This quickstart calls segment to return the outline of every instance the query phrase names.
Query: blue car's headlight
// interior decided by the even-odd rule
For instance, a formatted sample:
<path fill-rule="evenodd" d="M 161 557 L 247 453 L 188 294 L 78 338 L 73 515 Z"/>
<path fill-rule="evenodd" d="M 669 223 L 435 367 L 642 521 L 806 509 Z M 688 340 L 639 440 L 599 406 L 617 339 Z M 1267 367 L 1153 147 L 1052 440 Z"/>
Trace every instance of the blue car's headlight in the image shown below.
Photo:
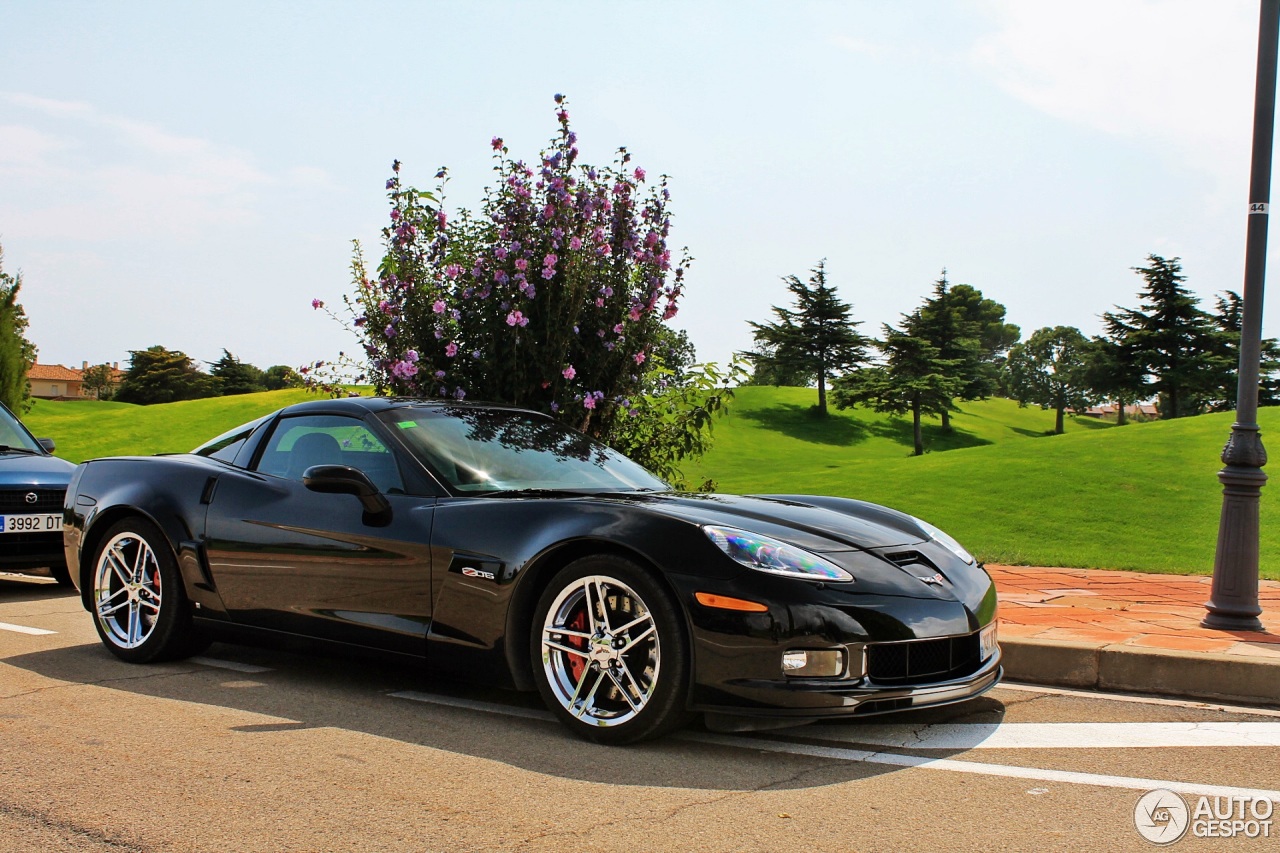
<path fill-rule="evenodd" d="M 941 545 L 967 564 L 973 564 L 975 559 L 957 540 L 935 526 L 917 518 L 916 521 L 934 541 Z"/>
<path fill-rule="evenodd" d="M 709 525 L 702 528 L 708 537 L 728 556 L 740 564 L 749 568 L 783 576 L 816 581 L 853 581 L 853 577 L 849 572 L 825 558 L 779 540 L 737 529 Z"/>

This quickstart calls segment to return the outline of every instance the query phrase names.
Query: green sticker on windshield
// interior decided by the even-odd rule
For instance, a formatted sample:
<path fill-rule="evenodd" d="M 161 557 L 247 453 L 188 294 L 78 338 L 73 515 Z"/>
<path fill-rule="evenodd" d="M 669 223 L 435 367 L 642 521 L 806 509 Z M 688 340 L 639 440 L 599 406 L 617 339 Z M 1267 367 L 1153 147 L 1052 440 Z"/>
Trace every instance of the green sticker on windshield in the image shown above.
<path fill-rule="evenodd" d="M 408 429 L 413 428 L 417 426 L 417 422 L 412 420 L 407 421 L 402 421 L 397 423 L 397 426 L 402 429 Z"/>

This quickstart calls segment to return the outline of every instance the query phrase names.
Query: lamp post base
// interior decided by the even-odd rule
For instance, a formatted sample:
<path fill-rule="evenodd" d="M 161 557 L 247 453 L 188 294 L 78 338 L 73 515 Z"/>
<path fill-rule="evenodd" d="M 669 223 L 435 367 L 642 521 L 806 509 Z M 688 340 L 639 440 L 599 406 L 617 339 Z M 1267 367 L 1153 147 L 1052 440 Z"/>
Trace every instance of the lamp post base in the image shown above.
<path fill-rule="evenodd" d="M 1259 563 L 1259 506 L 1262 487 L 1268 479 L 1261 469 L 1267 460 L 1257 425 L 1236 423 L 1223 453 L 1224 469 L 1217 475 L 1223 486 L 1223 498 L 1211 596 L 1205 606 L 1208 613 L 1200 625 L 1210 629 L 1245 631 L 1263 631 L 1258 595 Z"/>

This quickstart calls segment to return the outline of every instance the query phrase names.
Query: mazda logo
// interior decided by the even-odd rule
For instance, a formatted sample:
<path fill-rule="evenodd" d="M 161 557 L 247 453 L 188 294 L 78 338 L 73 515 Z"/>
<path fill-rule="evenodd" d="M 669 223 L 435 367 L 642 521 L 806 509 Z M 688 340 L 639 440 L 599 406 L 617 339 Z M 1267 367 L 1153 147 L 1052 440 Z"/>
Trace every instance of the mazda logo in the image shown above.
<path fill-rule="evenodd" d="M 38 495 L 34 492 L 30 492 L 25 495 L 25 502 L 29 504 L 35 504 L 38 500 Z"/>

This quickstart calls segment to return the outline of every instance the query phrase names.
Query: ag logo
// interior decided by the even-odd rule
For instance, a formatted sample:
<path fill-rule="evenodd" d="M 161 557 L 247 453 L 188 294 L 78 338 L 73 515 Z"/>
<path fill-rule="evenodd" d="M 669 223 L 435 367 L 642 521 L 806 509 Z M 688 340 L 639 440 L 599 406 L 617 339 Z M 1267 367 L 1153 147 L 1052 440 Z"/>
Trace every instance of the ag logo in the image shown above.
<path fill-rule="evenodd" d="M 490 580 L 496 579 L 493 573 L 467 566 L 461 567 L 461 572 L 464 576 Z"/>
<path fill-rule="evenodd" d="M 1140 798 L 1134 808 L 1134 822 L 1139 833 L 1147 840 L 1158 845 L 1167 845 L 1178 841 L 1186 834 L 1189 824 L 1189 810 L 1186 803 L 1180 795 L 1167 789 L 1157 789 L 1147 793 Z"/>

